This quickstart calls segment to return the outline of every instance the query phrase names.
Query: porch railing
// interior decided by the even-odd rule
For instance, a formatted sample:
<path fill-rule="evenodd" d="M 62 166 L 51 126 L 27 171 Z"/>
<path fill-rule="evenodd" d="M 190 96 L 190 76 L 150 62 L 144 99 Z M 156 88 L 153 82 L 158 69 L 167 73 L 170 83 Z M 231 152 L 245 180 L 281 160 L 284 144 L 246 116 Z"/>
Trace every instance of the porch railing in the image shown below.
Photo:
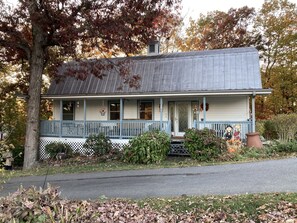
<path fill-rule="evenodd" d="M 244 140 L 247 133 L 252 132 L 252 121 L 208 121 L 202 122 L 204 121 L 199 122 L 195 121 L 194 122 L 193 126 L 198 129 L 201 129 L 206 128 L 215 130 L 217 136 L 219 137 L 223 137 L 224 135 L 225 130 L 227 126 L 230 126 L 234 128 L 237 124 L 238 125 L 240 129 L 241 139 Z"/>
<path fill-rule="evenodd" d="M 164 131 L 169 134 L 171 134 L 171 125 L 170 121 L 157 121 L 135 120 L 123 120 L 122 122 L 118 121 L 68 121 L 46 120 L 41 120 L 40 134 L 41 136 L 50 137 L 66 137 L 83 138 L 87 137 L 92 134 L 97 134 L 102 133 L 107 136 L 111 138 L 130 138 L 141 134 L 147 131 L 154 130 L 160 130 Z"/>
<path fill-rule="evenodd" d="M 160 130 L 164 131 L 169 134 L 171 134 L 171 125 L 170 121 L 158 121 L 136 120 L 111 121 L 70 121 L 48 120 L 41 121 L 40 135 L 46 137 L 62 137 L 85 138 L 92 134 L 96 134 L 103 133 L 107 136 L 111 138 L 131 138 L 135 136 L 139 135 L 147 131 L 154 130 Z M 198 122 L 194 121 L 193 126 L 195 128 L 202 129 L 206 127 L 207 128 L 215 130 L 217 136 L 223 138 L 226 127 L 230 125 L 233 127 L 237 124 L 240 128 L 241 137 L 244 141 L 246 133 L 252 132 L 252 121 L 212 121 Z M 160 129 L 160 122 L 162 127 Z"/>

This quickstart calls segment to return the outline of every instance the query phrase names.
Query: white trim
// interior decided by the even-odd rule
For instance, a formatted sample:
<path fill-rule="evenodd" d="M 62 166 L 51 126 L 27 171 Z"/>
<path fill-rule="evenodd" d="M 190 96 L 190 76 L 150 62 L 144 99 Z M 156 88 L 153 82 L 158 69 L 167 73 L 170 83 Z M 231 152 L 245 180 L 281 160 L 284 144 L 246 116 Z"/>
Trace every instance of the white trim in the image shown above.
<path fill-rule="evenodd" d="M 216 96 L 220 95 L 224 96 L 229 95 L 266 95 L 271 94 L 271 90 L 269 89 L 263 89 L 265 90 L 256 91 L 258 90 L 252 91 L 234 91 L 214 92 L 199 92 L 179 93 L 168 93 L 148 94 L 133 94 L 113 95 L 79 95 L 73 96 L 69 95 L 61 96 L 50 96 L 42 95 L 43 100 L 44 99 L 61 99 L 65 98 L 70 99 L 82 99 L 87 98 L 91 99 L 104 98 L 108 98 L 112 99 L 117 98 L 136 98 L 157 97 L 166 97 L 191 96 Z"/>

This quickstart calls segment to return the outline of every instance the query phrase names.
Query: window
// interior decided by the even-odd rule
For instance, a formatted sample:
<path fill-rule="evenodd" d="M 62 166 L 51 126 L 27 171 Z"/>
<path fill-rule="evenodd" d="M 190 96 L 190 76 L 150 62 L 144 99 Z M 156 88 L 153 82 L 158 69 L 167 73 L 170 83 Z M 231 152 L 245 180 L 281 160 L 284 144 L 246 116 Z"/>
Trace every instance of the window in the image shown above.
<path fill-rule="evenodd" d="M 151 101 L 140 101 L 139 104 L 139 118 L 143 120 L 152 120 L 153 115 L 152 110 L 153 112 L 153 102 Z"/>
<path fill-rule="evenodd" d="M 110 120 L 119 120 L 120 118 L 120 102 L 116 101 L 117 102 L 110 102 L 109 105 L 109 109 L 110 115 L 109 113 Z"/>
<path fill-rule="evenodd" d="M 149 47 L 149 53 L 155 53 L 155 44 L 150 44 Z"/>
<path fill-rule="evenodd" d="M 74 120 L 74 108 L 75 102 L 71 101 L 63 101 L 63 120 Z"/>
<path fill-rule="evenodd" d="M 149 43 L 148 48 L 148 54 L 158 54 L 160 50 L 159 49 L 159 44 L 156 40 L 155 42 Z"/>

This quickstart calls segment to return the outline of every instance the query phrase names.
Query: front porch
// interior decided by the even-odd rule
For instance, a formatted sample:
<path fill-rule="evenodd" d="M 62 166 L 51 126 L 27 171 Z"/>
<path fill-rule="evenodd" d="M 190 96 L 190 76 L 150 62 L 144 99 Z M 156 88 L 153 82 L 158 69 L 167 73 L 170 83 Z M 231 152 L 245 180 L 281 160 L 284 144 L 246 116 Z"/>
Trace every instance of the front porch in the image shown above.
<path fill-rule="evenodd" d="M 70 121 L 48 120 L 41 121 L 40 144 L 40 159 L 46 159 L 48 156 L 45 150 L 45 146 L 50 143 L 58 141 L 69 144 L 73 149 L 73 151 L 82 154 L 87 154 L 87 152 L 83 145 L 86 139 L 89 135 L 102 133 L 111 139 L 114 148 L 121 149 L 124 145 L 128 143 L 130 139 L 147 131 L 156 130 L 164 131 L 169 135 L 171 135 L 172 140 L 169 155 L 188 155 L 188 154 L 183 145 L 183 136 L 178 137 L 174 136 L 173 127 L 170 121 L 156 121 L 134 120 L 112 121 Z M 240 136 L 242 141 L 245 141 L 246 134 L 252 131 L 252 121 L 199 121 L 201 122 L 194 121 L 193 128 L 201 129 L 206 128 L 215 130 L 217 137 L 223 137 L 226 126 L 240 126 Z"/>

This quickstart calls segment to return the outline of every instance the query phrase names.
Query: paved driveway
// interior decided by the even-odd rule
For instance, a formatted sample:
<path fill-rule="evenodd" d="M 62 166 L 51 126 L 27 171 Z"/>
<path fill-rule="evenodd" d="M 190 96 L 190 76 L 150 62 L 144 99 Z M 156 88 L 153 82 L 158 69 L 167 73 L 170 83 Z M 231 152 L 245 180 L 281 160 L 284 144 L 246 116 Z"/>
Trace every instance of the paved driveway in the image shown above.
<path fill-rule="evenodd" d="M 58 175 L 51 175 L 47 177 L 47 182 L 60 188 L 62 197 L 70 199 L 95 199 L 101 196 L 112 197 L 135 198 L 167 196 L 178 196 L 183 194 L 190 195 L 242 194 L 249 193 L 276 192 L 297 192 L 297 157 L 288 159 L 237 164 L 233 164 L 214 166 L 209 166 L 182 168 L 169 168 L 149 170 L 121 171 L 117 171 L 94 173 Z M 4 196 L 11 192 L 15 191 L 21 183 L 25 187 L 32 185 L 40 187 L 44 184 L 45 176 L 29 176 L 31 177 L 14 178 L 4 185 L 4 189 L 0 192 L 0 196 Z"/>

